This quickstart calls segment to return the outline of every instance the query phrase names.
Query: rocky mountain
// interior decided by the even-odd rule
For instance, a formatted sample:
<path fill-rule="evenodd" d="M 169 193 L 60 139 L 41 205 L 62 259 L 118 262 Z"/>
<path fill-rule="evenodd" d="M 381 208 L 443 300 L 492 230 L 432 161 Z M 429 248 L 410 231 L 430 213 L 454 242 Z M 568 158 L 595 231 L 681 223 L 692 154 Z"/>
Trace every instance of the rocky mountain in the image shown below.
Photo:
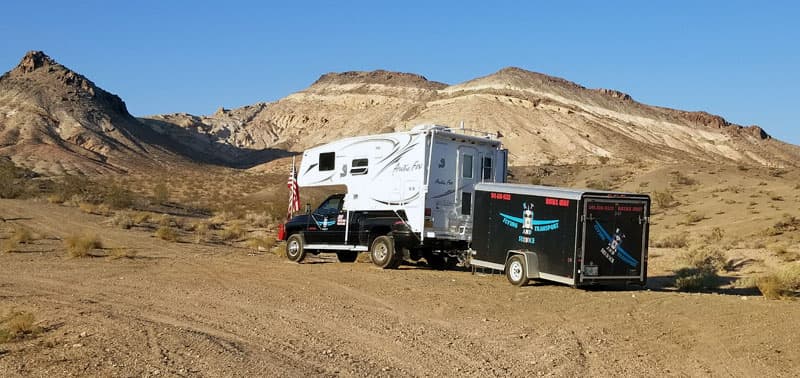
<path fill-rule="evenodd" d="M 690 112 L 647 105 L 637 102 L 628 94 L 608 89 L 588 89 L 566 80 L 516 68 L 507 68 L 490 75 L 452 86 L 430 81 L 419 75 L 382 71 L 333 73 L 325 74 L 308 88 L 273 103 L 261 103 L 236 109 L 221 109 L 209 116 L 181 114 L 157 115 L 144 120 L 164 135 L 183 140 L 187 147 L 205 150 L 227 161 L 248 165 L 259 161 L 242 155 L 240 151 L 301 151 L 305 148 L 342 137 L 408 129 L 420 123 L 434 123 L 457 127 L 463 121 L 467 128 L 504 135 L 503 142 L 509 148 L 513 165 L 596 163 L 669 162 L 692 160 L 732 162 L 774 166 L 795 165 L 800 159 L 800 148 L 775 140 L 757 126 L 744 127 L 730 123 L 721 117 L 703 112 Z"/>
<path fill-rule="evenodd" d="M 405 130 L 425 122 L 457 127 L 461 124 L 487 134 L 502 134 L 512 165 L 628 163 L 660 163 L 693 160 L 795 167 L 800 158 L 800 147 L 776 141 L 757 126 L 744 127 L 730 123 L 721 117 L 703 112 L 689 112 L 641 104 L 622 92 L 605 89 L 588 89 L 567 80 L 509 67 L 490 75 L 454 85 L 431 81 L 419 75 L 384 71 L 331 73 L 323 75 L 308 88 L 271 103 L 259 103 L 235 109 L 221 109 L 207 116 L 176 113 L 136 119 L 129 114 L 122 99 L 97 87 L 91 80 L 62 66 L 41 52 L 28 52 L 17 67 L 0 77 L 0 155 L 9 157 L 18 165 L 45 174 L 125 172 L 193 160 L 246 168 L 294 153 L 312 146 L 342 137 Z"/>
<path fill-rule="evenodd" d="M 118 97 L 98 87 L 90 80 L 58 63 L 40 51 L 31 51 L 24 56 L 18 66 L 0 77 L 0 155 L 10 157 L 15 164 L 44 174 L 125 172 L 139 168 L 156 165 L 159 161 L 181 159 L 163 147 L 165 140 L 128 113 L 125 103 Z"/>

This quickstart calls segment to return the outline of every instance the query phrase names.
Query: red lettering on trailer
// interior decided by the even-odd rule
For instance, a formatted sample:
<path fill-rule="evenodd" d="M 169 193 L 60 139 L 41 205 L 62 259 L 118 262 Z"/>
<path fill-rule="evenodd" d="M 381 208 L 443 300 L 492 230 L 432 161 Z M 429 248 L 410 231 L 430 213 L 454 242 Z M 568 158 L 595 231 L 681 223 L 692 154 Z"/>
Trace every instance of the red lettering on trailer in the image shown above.
<path fill-rule="evenodd" d="M 500 200 L 509 201 L 511 200 L 511 194 L 507 193 L 499 193 L 494 192 L 490 193 L 490 199 L 496 199 Z"/>
<path fill-rule="evenodd" d="M 549 206 L 569 207 L 569 200 L 565 199 L 547 198 L 545 200 L 545 204 Z"/>

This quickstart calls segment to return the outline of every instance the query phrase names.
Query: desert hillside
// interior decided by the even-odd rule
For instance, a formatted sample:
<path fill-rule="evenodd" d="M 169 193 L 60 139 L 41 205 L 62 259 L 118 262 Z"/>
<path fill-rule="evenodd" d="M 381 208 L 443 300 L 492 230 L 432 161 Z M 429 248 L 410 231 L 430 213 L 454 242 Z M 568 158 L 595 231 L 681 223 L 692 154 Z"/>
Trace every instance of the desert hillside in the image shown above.
<path fill-rule="evenodd" d="M 418 75 L 383 71 L 333 73 L 325 74 L 308 88 L 273 103 L 261 103 L 236 109 L 221 109 L 209 116 L 182 114 L 157 115 L 145 120 L 165 135 L 196 147 L 206 146 L 210 153 L 223 154 L 228 161 L 240 161 L 244 157 L 226 153 L 230 146 L 252 150 L 269 148 L 296 152 L 320 143 L 347 136 L 406 130 L 420 123 L 434 123 L 457 127 L 463 122 L 467 128 L 493 134 L 500 132 L 511 154 L 511 165 L 626 163 L 638 162 L 669 163 L 692 161 L 721 162 L 779 167 L 792 166 L 800 159 L 800 148 L 775 140 L 758 126 L 745 127 L 733 124 L 721 117 L 703 112 L 691 112 L 646 105 L 636 102 L 628 94 L 606 89 L 588 89 L 565 80 L 516 68 L 506 68 L 494 74 L 452 86 L 430 81 Z M 162 127 L 158 125 L 174 125 L 180 127 Z"/>
<path fill-rule="evenodd" d="M 588 89 L 566 80 L 516 68 L 507 68 L 487 76 L 454 85 L 430 81 L 420 75 L 385 71 L 326 73 L 306 89 L 271 103 L 258 103 L 234 109 L 222 108 L 208 116 L 175 113 L 136 119 L 130 115 L 122 99 L 96 86 L 93 82 L 38 51 L 31 51 L 23 57 L 18 66 L 0 77 L 0 155 L 9 157 L 19 166 L 46 174 L 126 172 L 189 160 L 238 167 L 250 167 L 295 153 L 315 145 L 343 137 L 404 130 L 425 122 L 465 128 L 501 135 L 515 166 L 550 164 L 590 164 L 677 163 L 698 161 L 781 167 L 795 166 L 800 159 L 800 148 L 774 139 L 758 126 L 737 126 L 716 115 L 663 108 L 635 102 L 628 94 L 606 89 Z"/>
<path fill-rule="evenodd" d="M 45 174 L 125 172 L 132 170 L 156 166 L 158 160 L 173 160 L 178 158 L 159 145 L 169 143 L 129 114 L 125 104 L 120 98 L 98 87 L 87 78 L 65 67 L 40 51 L 31 51 L 24 56 L 18 66 L 0 77 L 0 155 L 10 157 L 16 165 L 32 169 Z"/>

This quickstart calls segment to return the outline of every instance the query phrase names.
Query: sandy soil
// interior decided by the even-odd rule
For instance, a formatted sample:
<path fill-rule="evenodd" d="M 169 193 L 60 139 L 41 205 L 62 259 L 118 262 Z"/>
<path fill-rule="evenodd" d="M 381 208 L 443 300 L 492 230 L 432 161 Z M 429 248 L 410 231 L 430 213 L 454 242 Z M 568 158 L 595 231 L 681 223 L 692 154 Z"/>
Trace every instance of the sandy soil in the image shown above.
<path fill-rule="evenodd" d="M 411 266 L 388 272 L 365 263 L 345 264 L 327 256 L 299 265 L 273 255 L 224 246 L 164 242 L 143 231 L 125 231 L 102 225 L 103 218 L 80 213 L 77 209 L 28 201 L 0 200 L 0 214 L 11 223 L 24 224 L 46 237 L 20 252 L 0 254 L 0 314 L 13 309 L 31 311 L 45 331 L 34 338 L 0 345 L 0 376 L 308 376 L 511 376 L 534 375 L 573 376 L 793 376 L 800 368 L 800 305 L 795 301 L 768 301 L 756 296 L 676 293 L 665 290 L 579 290 L 557 285 L 537 284 L 521 288 L 511 287 L 503 276 L 432 270 Z M 83 230 L 99 233 L 107 247 L 131 247 L 139 253 L 135 259 L 67 258 L 59 238 Z"/>

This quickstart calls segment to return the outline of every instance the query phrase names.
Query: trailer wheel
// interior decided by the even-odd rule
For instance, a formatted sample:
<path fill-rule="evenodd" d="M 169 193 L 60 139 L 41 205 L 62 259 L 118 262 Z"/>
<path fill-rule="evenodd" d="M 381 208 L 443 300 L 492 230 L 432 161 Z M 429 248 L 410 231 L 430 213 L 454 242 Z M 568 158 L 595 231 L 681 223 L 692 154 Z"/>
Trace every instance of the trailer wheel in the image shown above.
<path fill-rule="evenodd" d="M 286 250 L 287 258 L 291 261 L 300 263 L 306 256 L 306 251 L 304 247 L 304 241 L 302 235 L 298 234 L 293 234 L 287 239 Z"/>
<path fill-rule="evenodd" d="M 337 252 L 337 257 L 340 262 L 344 262 L 351 263 L 356 261 L 358 257 L 358 252 L 354 251 L 340 251 L 342 252 Z"/>
<path fill-rule="evenodd" d="M 401 261 L 401 257 L 396 252 L 393 239 L 388 236 L 378 236 L 373 242 L 370 250 L 372 261 L 375 265 L 384 269 L 393 269 L 398 267 Z"/>
<path fill-rule="evenodd" d="M 525 261 L 522 255 L 513 255 L 508 261 L 506 265 L 506 277 L 510 283 L 516 286 L 522 286 L 526 285 L 529 281 L 526 272 Z"/>

